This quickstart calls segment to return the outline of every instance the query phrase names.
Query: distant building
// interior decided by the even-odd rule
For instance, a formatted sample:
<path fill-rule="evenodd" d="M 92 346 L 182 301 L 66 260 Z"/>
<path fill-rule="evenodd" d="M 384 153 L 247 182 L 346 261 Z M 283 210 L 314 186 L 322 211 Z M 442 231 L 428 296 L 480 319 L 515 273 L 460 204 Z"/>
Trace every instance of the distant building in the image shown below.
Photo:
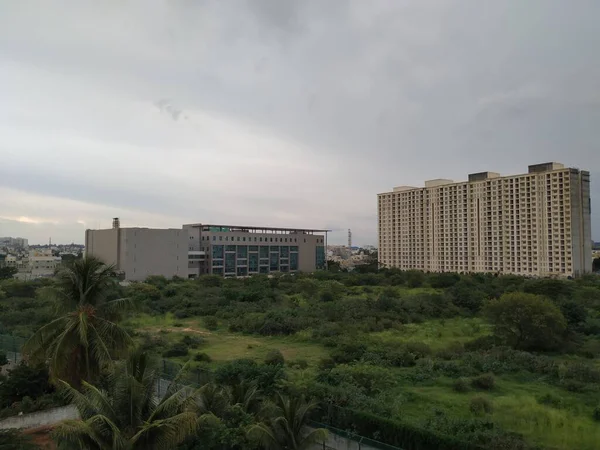
<path fill-rule="evenodd" d="M 0 237 L 0 247 L 19 248 L 27 248 L 28 246 L 28 239 L 17 237 L 18 238 L 6 237 Z"/>
<path fill-rule="evenodd" d="M 191 278 L 203 274 L 212 274 L 228 276 L 245 276 L 253 274 L 268 274 L 274 272 L 284 273 L 297 272 L 311 272 L 325 267 L 325 243 L 327 230 L 243 226 L 231 225 L 189 224 L 182 227 L 189 232 L 189 243 L 190 259 L 189 274 Z"/>
<path fill-rule="evenodd" d="M 57 268 L 62 262 L 62 258 L 58 257 L 50 256 L 47 255 L 43 256 L 30 256 L 28 261 L 28 265 L 26 266 L 26 270 L 31 278 L 50 277 L 54 275 Z"/>
<path fill-rule="evenodd" d="M 161 275 L 167 277 L 179 276 L 184 278 L 188 277 L 188 236 L 186 231 L 179 229 L 121 228 L 117 222 L 112 229 L 96 230 L 86 230 L 85 242 L 86 254 L 96 256 L 106 263 L 114 266 L 117 271 L 122 273 L 126 280 L 143 280 L 152 275 Z"/>
<path fill-rule="evenodd" d="M 589 172 L 565 167 L 557 162 L 531 165 L 527 174 L 504 176 L 491 172 L 471 174 L 468 181 L 458 183 L 444 179 L 427 181 L 424 188 L 402 186 L 378 195 L 379 263 L 385 266 L 439 272 L 487 272 L 539 276 L 579 276 L 592 270 L 591 257 L 590 179 Z"/>
<path fill-rule="evenodd" d="M 112 229 L 86 231 L 86 254 L 96 256 L 109 264 L 114 264 L 117 270 L 123 273 L 126 280 L 143 280 L 151 275 L 176 276 L 193 278 L 205 274 L 225 276 L 246 276 L 254 274 L 309 272 L 325 267 L 325 252 L 326 230 L 301 229 L 202 224 L 189 224 L 176 229 L 121 228 L 117 219 Z"/>

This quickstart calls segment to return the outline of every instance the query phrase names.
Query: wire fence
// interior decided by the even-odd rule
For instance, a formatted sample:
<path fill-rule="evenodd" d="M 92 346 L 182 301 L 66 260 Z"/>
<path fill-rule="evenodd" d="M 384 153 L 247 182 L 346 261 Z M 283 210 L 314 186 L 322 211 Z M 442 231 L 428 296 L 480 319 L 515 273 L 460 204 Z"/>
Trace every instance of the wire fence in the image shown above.
<path fill-rule="evenodd" d="M 7 360 L 13 363 L 18 363 L 21 359 L 21 355 L 20 351 L 22 347 L 26 341 L 26 339 L 21 337 L 8 335 L 4 335 L 0 334 L 0 351 L 6 354 Z"/>
<path fill-rule="evenodd" d="M 166 392 L 173 379 L 180 373 L 178 385 L 184 385 L 199 388 L 215 380 L 215 375 L 213 371 L 207 368 L 195 368 L 180 374 L 182 367 L 180 364 L 166 359 L 161 359 L 160 363 L 161 377 L 157 384 L 157 396 L 162 397 Z M 316 428 L 324 428 L 338 436 L 355 442 L 358 450 L 378 449 L 381 450 L 402 450 L 401 448 L 380 442 L 354 433 L 350 430 L 344 430 L 337 428 L 330 424 L 323 423 L 319 421 L 310 421 L 309 425 Z M 26 339 L 21 337 L 9 335 L 0 335 L 0 352 L 4 352 L 10 362 L 17 363 L 22 359 L 20 351 Z M 335 414 L 327 414 L 327 422 L 335 422 L 334 418 Z M 334 448 L 327 445 L 327 442 L 322 442 L 323 449 L 330 449 Z M 328 405 L 328 408 L 323 408 L 323 410 L 331 410 L 332 405 Z M 337 409 L 343 410 L 343 408 L 335 407 Z"/>

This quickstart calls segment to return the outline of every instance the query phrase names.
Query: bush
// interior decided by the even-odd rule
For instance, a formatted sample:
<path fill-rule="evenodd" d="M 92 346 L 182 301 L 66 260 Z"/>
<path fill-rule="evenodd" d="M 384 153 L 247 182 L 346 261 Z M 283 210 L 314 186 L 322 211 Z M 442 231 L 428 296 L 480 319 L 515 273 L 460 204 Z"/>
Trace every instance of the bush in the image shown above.
<path fill-rule="evenodd" d="M 199 352 L 201 353 L 197 353 L 194 357 L 194 361 L 201 362 L 211 362 L 212 360 L 212 358 L 207 354 L 203 352 Z"/>
<path fill-rule="evenodd" d="M 455 380 L 452 387 L 453 387 L 454 391 L 461 393 L 464 393 L 469 391 L 469 384 L 467 379 L 463 378 L 458 378 L 460 379 Z"/>
<path fill-rule="evenodd" d="M 188 354 L 188 346 L 187 346 L 182 342 L 177 342 L 164 352 L 163 353 L 163 357 L 169 358 L 170 357 L 174 357 L 187 356 Z"/>
<path fill-rule="evenodd" d="M 487 373 L 488 374 L 483 374 L 477 377 L 472 379 L 472 385 L 477 388 L 485 390 L 490 390 L 494 388 L 495 384 L 495 378 L 493 374 Z"/>
<path fill-rule="evenodd" d="M 302 370 L 308 368 L 308 363 L 306 360 L 302 359 L 296 359 L 298 360 L 288 362 L 288 364 L 290 367 L 294 367 Z"/>
<path fill-rule="evenodd" d="M 396 383 L 392 372 L 388 369 L 382 367 L 363 364 L 349 365 L 344 365 L 337 366 L 331 370 L 327 379 L 329 383 L 334 385 L 347 384 L 351 384 L 360 387 L 366 395 L 371 395 L 376 394 L 390 388 Z"/>
<path fill-rule="evenodd" d="M 203 321 L 205 328 L 211 331 L 215 331 L 218 327 L 218 321 L 216 317 L 214 316 L 207 316 L 205 317 L 204 317 Z"/>
<path fill-rule="evenodd" d="M 592 414 L 592 417 L 594 421 L 600 422 L 600 405 L 596 407 L 595 407 Z"/>
<path fill-rule="evenodd" d="M 565 406 L 562 398 L 551 393 L 548 393 L 538 398 L 538 403 L 559 409 Z"/>
<path fill-rule="evenodd" d="M 190 348 L 195 349 L 199 347 L 204 341 L 204 339 L 198 336 L 194 336 L 186 335 L 182 338 L 181 343 Z"/>
<path fill-rule="evenodd" d="M 45 394 L 54 392 L 54 387 L 50 384 L 47 370 L 45 366 L 30 366 L 22 362 L 8 372 L 8 376 L 0 385 L 0 407 L 7 407 L 16 402 L 22 401 L 23 398 L 27 396 L 35 400 Z"/>
<path fill-rule="evenodd" d="M 336 362 L 331 358 L 321 358 L 318 364 L 318 369 L 321 371 L 329 371 L 335 367 L 336 366 Z"/>
<path fill-rule="evenodd" d="M 414 354 L 416 358 L 423 358 L 431 354 L 431 348 L 426 344 L 422 342 L 407 342 L 405 345 L 406 350 L 410 353 Z"/>
<path fill-rule="evenodd" d="M 285 361 L 283 356 L 281 352 L 278 350 L 272 350 L 267 353 L 267 354 L 265 358 L 265 364 L 270 365 L 284 365 Z"/>
<path fill-rule="evenodd" d="M 247 359 L 240 359 L 231 361 L 219 366 L 215 371 L 215 379 L 216 383 L 230 385 L 239 383 L 241 381 L 255 381 L 260 389 L 266 394 L 272 393 L 276 387 L 278 382 L 286 377 L 282 366 L 278 365 L 258 365 L 255 361 Z"/>
<path fill-rule="evenodd" d="M 493 405 L 491 401 L 487 398 L 479 396 L 471 399 L 470 403 L 469 408 L 471 412 L 477 415 L 489 414 L 493 412 Z"/>
<path fill-rule="evenodd" d="M 8 360 L 6 354 L 4 352 L 0 352 L 0 366 L 2 366 L 8 364 Z"/>
<path fill-rule="evenodd" d="M 525 350 L 555 350 L 563 343 L 567 326 L 567 322 L 559 307 L 547 298 L 532 294 L 518 292 L 504 294 L 498 299 L 492 300 L 485 305 L 484 312 L 488 319 L 493 323 L 496 335 L 506 343 L 516 349 Z"/>

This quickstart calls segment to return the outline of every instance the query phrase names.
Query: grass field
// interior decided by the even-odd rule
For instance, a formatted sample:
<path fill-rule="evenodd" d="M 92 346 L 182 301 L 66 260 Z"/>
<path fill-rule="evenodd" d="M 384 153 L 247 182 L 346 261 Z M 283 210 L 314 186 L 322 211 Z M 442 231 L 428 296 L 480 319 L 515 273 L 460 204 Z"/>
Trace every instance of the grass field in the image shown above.
<path fill-rule="evenodd" d="M 435 350 L 445 347 L 454 342 L 465 342 L 491 333 L 491 327 L 480 319 L 476 318 L 452 318 L 454 319 L 436 320 L 428 321 L 418 324 L 413 323 L 404 325 L 400 330 L 389 330 L 377 333 L 371 333 L 371 336 L 379 338 L 384 342 L 421 342 L 425 343 Z"/>
<path fill-rule="evenodd" d="M 478 417 L 469 410 L 472 397 L 481 396 L 488 398 L 493 403 L 493 412 L 487 416 L 505 429 L 526 435 L 530 443 L 550 449 L 572 450 L 592 450 L 600 448 L 600 426 L 592 420 L 592 411 L 599 400 L 584 394 L 577 394 L 549 385 L 541 380 L 537 381 L 526 375 L 515 374 L 511 376 L 496 376 L 496 387 L 490 391 L 483 391 L 473 388 L 464 394 L 454 391 L 452 385 L 454 380 L 446 377 L 438 377 L 423 383 L 398 382 L 395 388 L 383 394 L 382 400 L 394 407 L 396 419 L 417 424 L 422 422 L 436 410 L 441 410 L 451 417 L 465 418 Z M 328 349 L 312 340 L 310 330 L 305 330 L 293 336 L 260 336 L 229 332 L 225 323 L 220 323 L 218 329 L 211 331 L 205 328 L 201 318 L 177 320 L 171 313 L 163 316 L 138 315 L 126 323 L 140 333 L 158 335 L 170 343 L 174 343 L 186 335 L 201 336 L 204 342 L 196 349 L 190 350 L 190 356 L 200 352 L 208 354 L 213 361 L 209 364 L 213 368 L 224 362 L 246 357 L 261 362 L 270 350 L 280 350 L 287 362 L 304 359 L 308 364 L 308 370 L 287 368 L 291 380 L 298 381 L 314 376 L 319 359 L 329 356 Z M 423 342 L 429 345 L 434 351 L 445 347 L 454 342 L 465 342 L 491 333 L 491 327 L 478 318 L 455 318 L 443 320 L 432 320 L 417 324 L 408 324 L 398 329 L 369 334 L 385 343 Z M 390 373 L 396 373 L 398 379 L 415 368 L 390 368 Z M 559 405 L 547 405 L 541 399 L 548 395 L 561 401 Z M 180 363 L 188 358 L 170 358 Z"/>
<path fill-rule="evenodd" d="M 159 334 L 170 342 L 174 342 L 186 335 L 202 336 L 204 342 L 198 349 L 190 350 L 192 356 L 196 353 L 203 352 L 209 355 L 213 361 L 213 365 L 236 359 L 245 358 L 262 361 L 270 350 L 280 350 L 286 361 L 305 360 L 310 367 L 315 367 L 320 359 L 326 357 L 329 353 L 323 346 L 310 342 L 303 335 L 293 336 L 266 336 L 246 335 L 239 333 L 230 333 L 223 325 L 214 331 L 207 330 L 200 319 L 196 318 L 177 320 L 170 314 L 163 316 L 153 316 L 141 315 L 129 320 L 127 325 L 134 327 L 138 332 L 145 333 Z M 180 363 L 183 358 L 172 358 Z"/>

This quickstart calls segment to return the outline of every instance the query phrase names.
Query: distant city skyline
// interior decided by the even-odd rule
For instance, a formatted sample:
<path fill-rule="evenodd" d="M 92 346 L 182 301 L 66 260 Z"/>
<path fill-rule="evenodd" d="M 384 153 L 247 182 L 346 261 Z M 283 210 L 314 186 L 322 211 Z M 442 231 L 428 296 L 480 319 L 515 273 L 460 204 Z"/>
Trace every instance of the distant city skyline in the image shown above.
<path fill-rule="evenodd" d="M 600 241 L 600 154 L 597 133 L 600 116 L 600 63 L 595 42 L 599 41 L 600 2 L 571 2 L 546 0 L 486 2 L 450 0 L 444 2 L 339 0 L 334 2 L 262 0 L 247 2 L 87 2 L 7 0 L 0 2 L 0 81 L 5 88 L 0 103 L 0 235 L 20 235 L 37 244 L 52 241 L 83 243 L 85 229 L 110 227 L 110 218 L 120 216 L 124 226 L 172 227 L 196 221 L 332 228 L 331 243 L 345 244 L 347 228 L 352 228 L 354 242 L 361 245 L 377 243 L 377 194 L 397 185 L 421 185 L 422 181 L 444 176 L 460 181 L 464 174 L 491 170 L 510 175 L 535 162 L 559 161 L 591 172 L 592 237 Z"/>

